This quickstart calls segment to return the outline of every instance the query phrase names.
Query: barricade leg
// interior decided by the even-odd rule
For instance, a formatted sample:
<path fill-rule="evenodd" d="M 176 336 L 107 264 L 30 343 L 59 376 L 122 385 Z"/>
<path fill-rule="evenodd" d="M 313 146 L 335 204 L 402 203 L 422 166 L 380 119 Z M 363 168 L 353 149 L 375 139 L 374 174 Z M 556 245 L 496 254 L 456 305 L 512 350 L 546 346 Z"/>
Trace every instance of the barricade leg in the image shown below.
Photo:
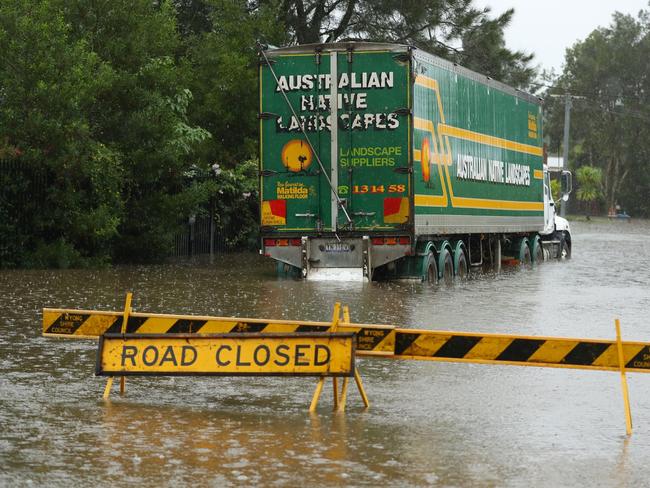
<path fill-rule="evenodd" d="M 629 399 L 629 394 L 625 371 L 625 360 L 624 360 L 622 343 L 620 325 L 620 319 L 615 319 L 617 347 L 618 351 L 618 358 L 621 376 L 622 389 L 626 420 L 626 432 L 628 436 L 632 434 L 632 421 L 630 404 Z"/>
<path fill-rule="evenodd" d="M 313 412 L 316 410 L 321 393 L 326 379 L 324 377 L 319 380 L 313 395 L 311 403 L 309 408 L 309 412 Z M 335 302 L 332 319 L 332 324 L 329 331 L 333 333 L 337 331 L 339 320 L 340 322 L 341 307 L 340 302 Z M 338 384 L 335 377 L 333 379 L 334 409 L 336 409 L 338 404 Z"/>
<path fill-rule="evenodd" d="M 125 334 L 127 330 L 128 319 L 131 311 L 132 292 L 127 292 L 124 311 L 123 317 L 123 321 L 121 329 L 121 333 Z M 120 395 L 125 395 L 125 381 L 126 379 L 123 375 L 120 379 Z"/>
<path fill-rule="evenodd" d="M 361 377 L 358 371 L 359 370 L 355 368 L 354 376 L 357 387 L 360 394 L 365 407 L 365 408 L 369 408 L 370 404 L 362 382 Z"/>
<path fill-rule="evenodd" d="M 355 365 L 354 375 L 355 381 L 359 392 L 365 407 L 365 408 L 369 408 L 370 405 L 364 388 L 358 368 L 357 369 Z M 351 323 L 349 307 L 347 305 L 343 307 L 343 321 L 347 324 Z M 344 385 L 344 387 L 347 387 L 348 379 L 346 378 Z"/>
<path fill-rule="evenodd" d="M 108 378 L 103 395 L 103 400 L 109 399 L 111 390 L 113 383 L 114 378 L 112 376 Z"/>
<path fill-rule="evenodd" d="M 325 381 L 324 377 L 318 380 L 318 382 L 312 398 L 312 400 L 309 408 L 309 412 L 315 412 L 317 407 L 318 403 L 323 387 Z"/>
<path fill-rule="evenodd" d="M 337 410 L 340 412 L 344 412 L 346 407 L 347 395 L 348 388 L 349 382 L 349 377 L 345 377 L 343 381 L 341 393 L 339 402 Z"/>
<path fill-rule="evenodd" d="M 131 311 L 132 293 L 127 291 L 124 310 L 123 315 L 123 322 L 121 328 L 121 333 L 126 334 L 128 319 Z M 108 399 L 113 385 L 114 377 L 111 376 L 107 381 L 103 395 L 103 399 Z M 125 392 L 125 381 L 126 379 L 123 375 L 120 379 L 120 393 L 122 396 Z"/>

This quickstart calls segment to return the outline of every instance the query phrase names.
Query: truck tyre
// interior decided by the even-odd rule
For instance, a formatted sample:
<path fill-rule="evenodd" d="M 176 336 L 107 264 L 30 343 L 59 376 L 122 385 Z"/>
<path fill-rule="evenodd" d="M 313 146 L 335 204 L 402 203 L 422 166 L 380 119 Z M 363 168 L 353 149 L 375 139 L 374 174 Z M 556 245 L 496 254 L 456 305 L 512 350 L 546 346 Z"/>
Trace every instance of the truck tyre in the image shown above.
<path fill-rule="evenodd" d="M 458 279 L 463 280 L 467 279 L 468 275 L 468 266 L 464 251 L 463 253 L 461 250 L 457 260 L 455 274 Z"/>
<path fill-rule="evenodd" d="M 558 252 L 557 259 L 562 260 L 571 259 L 571 249 L 568 243 L 564 232 L 562 232 L 560 238 L 560 243 L 558 247 Z"/>
<path fill-rule="evenodd" d="M 445 285 L 449 286 L 453 284 L 454 274 L 454 270 L 453 261 L 449 250 L 445 248 L 442 251 L 440 255 L 439 260 L 440 269 L 439 274 L 441 281 L 443 281 Z"/>
<path fill-rule="evenodd" d="M 425 264 L 423 280 L 424 281 L 433 285 L 436 285 L 438 282 L 438 270 L 435 257 L 433 253 L 429 252 L 425 259 Z"/>
<path fill-rule="evenodd" d="M 532 260 L 534 265 L 540 265 L 544 260 L 544 251 L 542 245 L 541 240 L 538 236 L 534 236 L 533 241 Z"/>
<path fill-rule="evenodd" d="M 519 247 L 518 255 L 518 259 L 522 267 L 530 267 L 532 262 L 531 255 L 531 251 L 529 246 L 528 239 L 524 238 L 520 240 Z"/>

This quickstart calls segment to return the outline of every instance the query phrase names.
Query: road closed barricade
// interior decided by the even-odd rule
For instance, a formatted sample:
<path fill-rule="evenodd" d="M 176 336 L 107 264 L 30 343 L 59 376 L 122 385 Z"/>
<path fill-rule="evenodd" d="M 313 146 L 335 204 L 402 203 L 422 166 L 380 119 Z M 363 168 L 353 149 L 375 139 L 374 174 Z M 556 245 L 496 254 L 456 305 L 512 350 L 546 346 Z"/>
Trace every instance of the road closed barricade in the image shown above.
<path fill-rule="evenodd" d="M 43 310 L 43 335 L 50 337 L 83 338 L 100 338 L 97 368 L 97 374 L 110 376 L 104 396 L 108 396 L 113 376 L 121 376 L 121 391 L 124 392 L 124 377 L 130 375 L 164 374 L 179 375 L 205 374 L 210 375 L 303 375 L 321 376 L 309 410 L 316 408 L 325 377 L 332 376 L 334 385 L 334 405 L 340 410 L 344 409 L 349 376 L 353 375 L 365 406 L 370 406 L 353 359 L 357 356 L 404 360 L 418 360 L 614 371 L 621 372 L 627 431 L 631 434 L 632 426 L 626 376 L 627 372 L 650 372 L 650 343 L 622 341 L 619 320 L 615 322 L 616 340 L 554 337 L 445 331 L 371 324 L 352 324 L 347 308 L 336 304 L 331 322 L 318 322 L 156 314 L 130 311 L 130 293 L 123 313 L 49 308 Z M 342 391 L 338 391 L 337 376 L 345 376 Z"/>

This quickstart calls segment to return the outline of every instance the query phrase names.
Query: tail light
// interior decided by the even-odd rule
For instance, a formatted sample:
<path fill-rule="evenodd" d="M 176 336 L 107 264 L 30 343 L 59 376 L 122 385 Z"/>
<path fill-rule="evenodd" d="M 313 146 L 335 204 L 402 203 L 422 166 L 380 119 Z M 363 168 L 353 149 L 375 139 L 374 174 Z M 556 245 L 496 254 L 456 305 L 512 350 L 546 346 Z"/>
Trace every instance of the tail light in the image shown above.
<path fill-rule="evenodd" d="M 263 241 L 265 247 L 286 246 L 301 246 L 302 242 L 300 238 L 290 238 L 292 239 L 284 238 L 277 239 L 273 238 L 265 238 Z"/>
<path fill-rule="evenodd" d="M 406 236 L 401 236 L 399 237 L 375 237 L 371 239 L 372 245 L 410 245 L 410 237 Z"/>

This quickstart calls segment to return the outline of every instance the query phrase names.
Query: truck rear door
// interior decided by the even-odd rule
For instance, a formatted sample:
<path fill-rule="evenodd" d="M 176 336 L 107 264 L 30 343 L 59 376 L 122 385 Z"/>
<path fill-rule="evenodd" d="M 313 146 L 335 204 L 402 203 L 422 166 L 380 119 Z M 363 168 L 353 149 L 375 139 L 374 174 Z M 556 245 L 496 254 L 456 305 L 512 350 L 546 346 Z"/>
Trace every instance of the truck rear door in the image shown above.
<path fill-rule="evenodd" d="M 325 129 L 329 115 L 326 109 L 311 104 L 329 93 L 327 77 L 329 73 L 329 61 L 327 55 L 305 54 L 275 54 L 268 52 L 269 63 L 261 62 L 260 77 L 261 209 L 261 222 L 263 230 L 296 231 L 305 234 L 331 228 L 330 188 L 317 159 L 328 172 L 330 167 L 330 142 L 329 131 Z"/>
<path fill-rule="evenodd" d="M 373 231 L 398 229 L 409 222 L 409 163 L 410 157 L 409 150 L 409 64 L 407 54 L 388 51 L 338 53 L 338 124 L 337 137 L 334 143 L 338 148 L 338 192 L 344 202 L 354 230 Z M 345 213 L 338 211 L 338 229 L 348 228 Z"/>

